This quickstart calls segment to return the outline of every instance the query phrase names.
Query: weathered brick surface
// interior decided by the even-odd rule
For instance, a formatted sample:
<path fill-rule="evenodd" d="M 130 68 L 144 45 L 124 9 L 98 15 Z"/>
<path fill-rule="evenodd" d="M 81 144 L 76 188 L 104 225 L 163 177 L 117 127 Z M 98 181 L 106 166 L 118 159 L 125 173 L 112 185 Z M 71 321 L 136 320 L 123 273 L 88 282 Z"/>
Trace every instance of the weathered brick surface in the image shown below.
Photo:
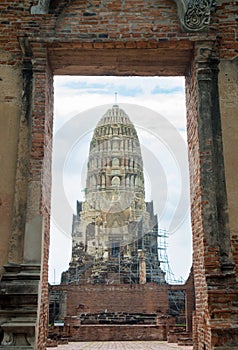
<path fill-rule="evenodd" d="M 236 288 L 234 276 L 226 277 L 227 268 L 231 273 L 232 265 L 224 264 L 224 260 L 231 257 L 227 232 L 230 227 L 225 228 L 224 238 L 209 228 L 209 223 L 220 222 L 217 225 L 219 233 L 224 220 L 225 204 L 221 205 L 219 189 L 217 199 L 211 192 L 211 181 L 204 186 L 203 179 L 207 174 L 204 170 L 213 158 L 213 147 L 208 152 L 201 149 L 201 131 L 204 127 L 199 117 L 199 106 L 197 77 L 196 52 L 194 48 L 202 42 L 212 41 L 217 43 L 217 58 L 225 62 L 234 59 L 238 52 L 237 29 L 237 19 L 238 5 L 236 1 L 217 1 L 216 12 L 212 14 L 211 23 L 203 32 L 188 33 L 181 30 L 177 14 L 177 5 L 173 0 L 155 1 L 114 1 L 100 2 L 95 0 L 90 2 L 74 1 L 51 1 L 50 12 L 44 15 L 31 15 L 31 5 L 37 5 L 38 1 L 23 0 L 25 1 L 5 0 L 0 3 L 0 43 L 1 51 L 0 58 L 1 72 L 8 71 L 14 85 L 19 91 L 13 95 L 5 93 L 1 105 L 5 111 L 8 106 L 17 107 L 13 113 L 20 121 L 12 123 L 8 113 L 4 130 L 0 133 L 2 142 L 7 145 L 9 141 L 9 134 L 4 131 L 13 125 L 15 132 L 19 133 L 19 142 L 11 143 L 11 165 L 4 176 L 10 179 L 6 186 L 1 182 L 1 200 L 4 220 L 0 222 L 1 238 L 4 253 L 1 257 L 1 267 L 9 261 L 23 263 L 24 223 L 38 213 L 45 218 L 43 241 L 41 285 L 42 289 L 39 299 L 39 333 L 38 348 L 45 348 L 45 326 L 47 318 L 47 266 L 49 235 L 51 138 L 52 126 L 52 83 L 51 72 L 60 74 L 171 75 L 186 75 L 188 141 L 190 161 L 191 195 L 191 206 L 193 233 L 195 290 L 196 290 L 196 312 L 194 329 L 195 349 L 209 349 L 237 342 L 231 329 L 235 332 L 233 318 L 236 314 L 237 306 L 233 293 Z M 234 209 L 238 198 L 231 195 L 232 187 L 229 183 L 228 190 L 229 207 L 231 225 L 235 220 Z M 238 257 L 237 231 L 232 224 L 232 252 L 237 271 Z M 229 296 L 232 311 L 230 315 L 226 312 L 225 303 L 217 297 L 219 289 Z M 208 216 L 212 201 L 220 203 L 218 214 Z M 32 72 L 32 85 L 28 85 L 31 91 L 27 91 L 25 68 Z M 1 87 L 3 91 L 7 91 L 8 79 L 2 74 Z M 233 80 L 232 92 L 237 92 L 237 80 Z M 238 160 L 233 156 L 229 164 L 236 166 Z M 208 145 L 216 140 L 207 138 L 204 142 Z M 214 172 L 211 176 L 221 179 L 220 173 Z M 221 101 L 223 115 L 227 106 Z M 226 89 L 231 88 L 230 81 L 226 81 Z M 225 133 L 225 141 L 230 137 L 230 133 Z M 18 156 L 17 167 L 13 166 Z M 20 101 L 21 91 L 25 93 Z M 210 323 L 213 314 L 216 319 Z M 224 71 L 224 63 L 219 66 Z M 222 324 L 222 317 L 227 319 Z M 231 176 L 229 170 L 226 176 Z M 226 147 L 227 158 L 229 153 Z M 27 96 L 30 100 L 25 102 Z"/>
<path fill-rule="evenodd" d="M 50 287 L 52 291 L 63 292 L 65 296 L 61 299 L 60 314 L 60 318 L 64 320 L 65 324 L 64 328 L 56 326 L 49 330 L 49 336 L 66 337 L 76 341 L 95 340 L 131 340 L 135 339 L 154 340 L 166 340 L 168 331 L 174 324 L 174 319 L 168 316 L 168 285 L 159 285 L 155 283 L 148 283 L 143 285 L 136 284 L 104 285 L 59 285 Z M 100 314 L 109 320 L 110 314 L 121 315 L 120 318 L 124 314 L 141 314 L 141 317 L 136 325 L 132 324 L 105 324 L 109 322 L 107 321 L 103 324 L 95 323 L 96 319 L 93 318 L 92 324 L 81 324 L 80 314 L 97 314 L 97 321 Z M 150 315 L 154 315 L 153 322 L 148 318 Z"/>
<path fill-rule="evenodd" d="M 66 316 L 74 316 L 79 315 L 82 313 L 98 313 L 106 311 L 111 312 L 145 313 L 160 313 L 166 315 L 168 314 L 168 285 L 160 285 L 153 283 L 148 283 L 144 285 L 135 284 L 115 285 L 90 285 L 75 286 L 67 285 L 51 286 L 52 289 L 59 291 L 61 290 L 66 292 Z"/>
<path fill-rule="evenodd" d="M 70 328 L 69 336 L 72 341 L 95 341 L 99 339 L 102 341 L 119 340 L 159 340 L 161 341 L 166 340 L 166 328 L 162 326 L 133 326 L 135 325 L 125 326 L 120 325 L 114 326 L 105 326 L 96 325 L 92 326 L 74 326 Z"/>
<path fill-rule="evenodd" d="M 168 331 L 175 329 L 178 331 L 185 330 L 185 326 L 179 330 L 174 317 L 169 316 L 169 299 L 168 294 L 169 290 L 176 291 L 186 290 L 186 308 L 187 328 L 188 332 L 192 333 L 191 326 L 191 320 L 194 309 L 194 291 L 192 273 L 185 285 L 161 285 L 154 283 L 149 283 L 142 285 L 135 284 L 95 285 L 86 284 L 84 285 L 60 285 L 50 286 L 52 297 L 56 292 L 60 297 L 60 301 L 59 314 L 57 310 L 57 317 L 65 321 L 65 327 L 54 327 L 48 331 L 50 338 L 54 334 L 60 337 L 69 337 L 76 340 L 97 340 L 121 339 L 139 339 L 140 335 L 144 339 L 166 339 Z M 116 327 L 123 322 L 129 322 L 125 315 L 137 315 L 137 324 L 131 328 L 126 325 L 118 330 L 118 335 L 115 335 Z M 104 322 L 103 326 L 96 327 L 94 333 L 92 325 L 99 325 Z M 139 328 L 143 325 L 151 325 L 151 327 Z M 59 306 L 54 305 L 50 311 L 54 313 L 54 308 Z M 147 335 L 143 333 L 146 328 L 148 332 Z M 114 327 L 109 327 L 108 323 Z M 184 318 L 184 314 L 180 315 Z M 86 325 L 90 325 L 87 329 Z M 50 315 L 51 318 L 55 316 Z"/>

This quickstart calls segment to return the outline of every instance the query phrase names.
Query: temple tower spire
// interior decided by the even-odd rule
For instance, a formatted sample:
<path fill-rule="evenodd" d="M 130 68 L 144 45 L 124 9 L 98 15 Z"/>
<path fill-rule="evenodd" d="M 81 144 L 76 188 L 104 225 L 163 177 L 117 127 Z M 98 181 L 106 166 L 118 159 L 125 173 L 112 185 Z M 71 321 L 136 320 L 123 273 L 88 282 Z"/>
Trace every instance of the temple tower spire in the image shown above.
<path fill-rule="evenodd" d="M 164 275 L 159 266 L 157 251 L 157 218 L 153 211 L 153 205 L 145 202 L 145 191 L 144 184 L 143 163 L 139 139 L 135 128 L 126 112 L 117 105 L 117 93 L 115 93 L 115 104 L 107 110 L 96 125 L 90 145 L 88 163 L 86 185 L 85 202 L 81 203 L 80 208 L 73 220 L 73 229 L 72 236 L 73 240 L 72 257 L 68 273 L 71 280 L 75 278 L 75 271 L 77 271 L 76 278 L 82 281 L 86 280 L 92 283 L 105 283 L 109 280 L 126 283 L 130 280 L 139 284 L 139 252 L 143 251 L 144 260 L 148 272 L 145 277 L 148 281 L 165 282 Z"/>

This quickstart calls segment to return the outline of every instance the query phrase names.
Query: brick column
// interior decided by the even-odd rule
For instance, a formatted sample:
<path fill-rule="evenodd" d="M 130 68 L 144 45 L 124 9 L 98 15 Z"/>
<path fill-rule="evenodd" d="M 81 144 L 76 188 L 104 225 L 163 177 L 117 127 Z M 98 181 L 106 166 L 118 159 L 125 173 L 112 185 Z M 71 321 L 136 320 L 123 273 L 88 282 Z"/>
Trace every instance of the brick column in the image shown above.
<path fill-rule="evenodd" d="M 46 47 L 42 44 L 31 45 L 26 36 L 20 40 L 23 53 L 22 75 L 23 85 L 21 120 L 22 125 L 19 132 L 17 178 L 15 192 L 15 213 L 22 213 L 13 220 L 13 227 L 8 260 L 1 283 L 0 302 L 1 300 L 0 321 L 4 335 L 0 348 L 17 349 L 45 349 L 48 320 L 48 261 L 49 239 L 50 210 L 51 176 L 52 112 L 53 108 L 52 83 L 52 75 L 48 64 Z M 35 59 L 33 64 L 33 49 L 35 49 Z"/>
<path fill-rule="evenodd" d="M 233 296 L 235 287 L 234 270 L 234 265 L 232 260 L 230 238 L 224 168 L 218 87 L 218 65 L 219 61 L 216 52 L 216 48 L 213 42 L 197 42 L 195 46 L 195 57 L 192 75 L 187 79 L 190 91 L 187 91 L 188 111 L 188 132 L 190 163 L 192 220 L 194 255 L 194 271 L 196 302 L 196 313 L 195 317 L 196 327 L 196 334 L 194 334 L 194 350 L 224 349 L 221 346 L 232 346 L 237 341 L 235 333 L 231 330 L 234 326 L 233 316 L 228 312 L 227 307 L 223 294 L 229 295 L 228 299 L 231 298 L 231 303 L 236 303 Z"/>
<path fill-rule="evenodd" d="M 216 55 L 215 49 L 211 43 L 203 43 L 196 46 L 196 70 L 197 84 L 198 106 L 198 125 L 199 141 L 200 163 L 200 179 L 202 206 L 202 213 L 204 221 L 204 237 L 208 247 L 213 248 L 212 251 L 205 258 L 205 266 L 207 262 L 209 273 L 215 273 L 219 270 L 233 270 L 233 266 L 230 254 L 231 252 L 228 216 L 227 211 L 227 201 L 225 179 L 221 126 L 221 121 L 219 104 L 218 81 L 218 67 L 219 61 Z M 215 255 L 214 248 L 218 250 L 218 257 L 213 259 L 211 255 Z"/>
<path fill-rule="evenodd" d="M 1 281 L 0 302 L 1 306 L 0 311 L 0 322 L 3 333 L 3 337 L 0 348 L 34 349 L 37 307 L 37 299 L 40 275 L 40 263 L 39 254 L 36 255 L 36 260 L 28 261 L 24 259 L 24 245 L 31 243 L 27 240 L 29 228 L 26 222 L 27 212 L 26 208 L 28 200 L 28 184 L 30 171 L 29 164 L 31 137 L 33 84 L 32 54 L 27 37 L 19 39 L 19 45 L 22 51 L 21 74 L 21 101 L 19 115 L 19 126 L 16 175 L 14 204 L 11 234 L 9 245 L 8 263 L 4 267 L 5 271 Z M 38 242 L 30 241 L 34 243 L 33 249 Z"/>
<path fill-rule="evenodd" d="M 38 303 L 36 343 L 36 349 L 44 349 L 46 345 L 46 341 L 48 321 L 48 264 L 49 250 L 50 228 L 51 192 L 51 169 L 53 118 L 53 75 L 48 60 L 47 48 L 44 44 L 32 43 L 34 55 L 38 59 L 35 59 L 33 68 L 34 78 L 34 98 L 32 122 L 32 137 L 30 167 L 30 179 L 28 204 L 27 213 L 27 217 L 34 217 L 37 221 L 33 227 L 38 230 L 41 246 L 40 264 L 41 268 L 40 283 L 38 298 Z M 29 234 L 33 234 L 34 230 L 33 228 Z"/>

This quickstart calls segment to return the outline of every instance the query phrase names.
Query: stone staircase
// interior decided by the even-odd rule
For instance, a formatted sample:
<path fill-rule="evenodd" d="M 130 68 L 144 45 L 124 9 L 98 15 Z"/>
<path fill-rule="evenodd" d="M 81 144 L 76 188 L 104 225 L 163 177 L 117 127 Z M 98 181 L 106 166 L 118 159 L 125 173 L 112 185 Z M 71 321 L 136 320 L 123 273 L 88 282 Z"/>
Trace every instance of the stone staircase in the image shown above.
<path fill-rule="evenodd" d="M 180 346 L 192 346 L 193 344 L 193 340 L 189 334 L 185 334 L 178 337 L 177 345 Z"/>

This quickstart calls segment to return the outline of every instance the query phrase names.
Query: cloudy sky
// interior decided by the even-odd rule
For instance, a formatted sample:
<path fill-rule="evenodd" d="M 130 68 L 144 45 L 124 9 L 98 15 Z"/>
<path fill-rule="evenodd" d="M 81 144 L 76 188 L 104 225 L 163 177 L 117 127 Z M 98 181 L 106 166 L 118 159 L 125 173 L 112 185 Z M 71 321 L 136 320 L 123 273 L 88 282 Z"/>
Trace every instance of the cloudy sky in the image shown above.
<path fill-rule="evenodd" d="M 71 254 L 71 238 L 72 216 L 75 212 L 77 200 L 84 200 L 84 195 L 87 160 L 89 149 L 89 145 L 94 127 L 101 117 L 115 102 L 115 92 L 117 92 L 117 101 L 119 105 L 129 116 L 136 128 L 141 144 L 144 167 L 146 192 L 146 201 L 153 200 L 155 209 L 159 218 L 159 226 L 162 232 L 166 231 L 168 235 L 166 242 L 161 238 L 161 245 L 168 244 L 167 253 L 170 268 L 176 279 L 182 277 L 186 280 L 191 266 L 191 233 L 189 211 L 189 191 L 186 134 L 184 79 L 179 77 L 89 77 L 55 76 L 55 95 L 54 130 L 53 164 L 52 209 L 50 256 L 49 265 L 49 282 L 59 283 L 61 272 L 67 270 Z M 162 248 L 159 252 L 162 262 L 167 259 Z M 161 265 L 168 271 L 168 266 Z"/>

